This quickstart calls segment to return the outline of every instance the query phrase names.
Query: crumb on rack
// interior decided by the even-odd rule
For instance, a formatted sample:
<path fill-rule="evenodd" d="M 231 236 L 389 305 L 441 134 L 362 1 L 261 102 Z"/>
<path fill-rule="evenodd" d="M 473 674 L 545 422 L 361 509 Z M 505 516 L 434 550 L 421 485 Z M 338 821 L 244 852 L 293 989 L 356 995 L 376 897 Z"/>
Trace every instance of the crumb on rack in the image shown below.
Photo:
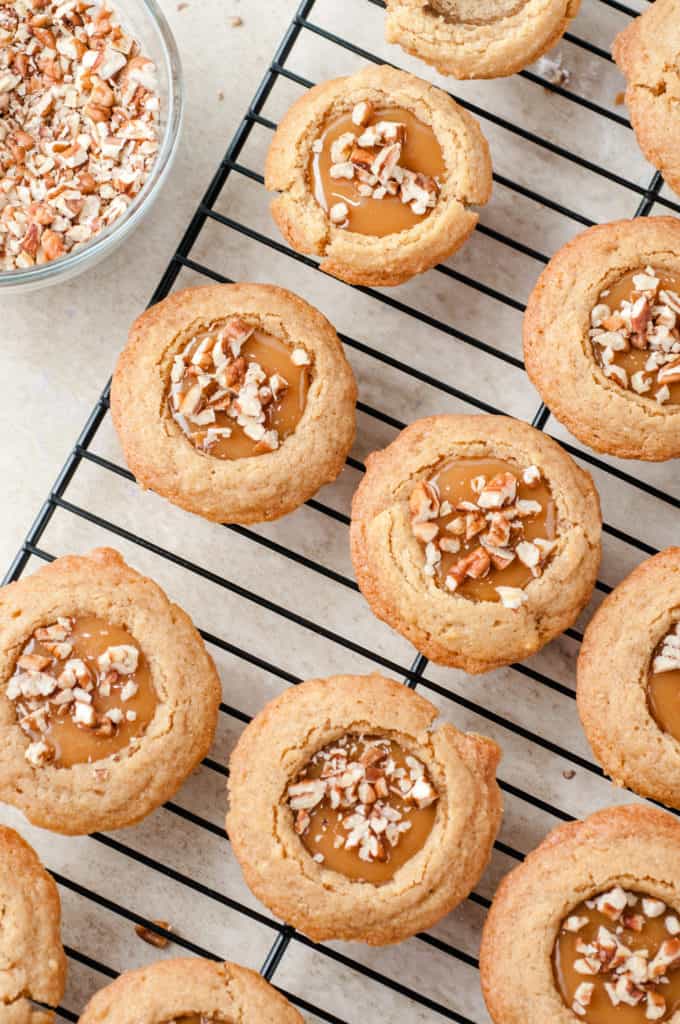
<path fill-rule="evenodd" d="M 135 931 L 138 937 L 147 943 L 157 948 L 162 949 L 166 948 L 170 941 L 166 936 L 161 935 L 142 925 L 135 925 Z M 165 931 L 172 931 L 172 927 L 167 921 L 159 920 L 152 920 L 152 924 Z"/>
<path fill-rule="evenodd" d="M 543 56 L 537 61 L 536 68 L 539 75 L 552 85 L 559 86 L 565 86 L 569 84 L 571 77 L 571 72 L 563 63 L 563 58 L 559 53 L 552 56 Z"/>

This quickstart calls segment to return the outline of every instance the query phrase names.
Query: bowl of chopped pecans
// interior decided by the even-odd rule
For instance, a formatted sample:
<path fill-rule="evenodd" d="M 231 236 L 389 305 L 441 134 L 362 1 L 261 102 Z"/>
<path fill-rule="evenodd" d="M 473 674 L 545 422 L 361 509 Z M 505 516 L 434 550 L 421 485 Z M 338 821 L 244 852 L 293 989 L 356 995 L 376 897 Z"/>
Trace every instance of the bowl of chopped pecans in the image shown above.
<path fill-rule="evenodd" d="M 182 103 L 181 65 L 174 38 L 156 0 L 104 0 L 94 6 L 89 0 L 0 0 L 0 290 L 29 290 L 64 281 L 90 267 L 116 248 L 136 227 L 156 199 L 174 158 L 181 125 Z"/>

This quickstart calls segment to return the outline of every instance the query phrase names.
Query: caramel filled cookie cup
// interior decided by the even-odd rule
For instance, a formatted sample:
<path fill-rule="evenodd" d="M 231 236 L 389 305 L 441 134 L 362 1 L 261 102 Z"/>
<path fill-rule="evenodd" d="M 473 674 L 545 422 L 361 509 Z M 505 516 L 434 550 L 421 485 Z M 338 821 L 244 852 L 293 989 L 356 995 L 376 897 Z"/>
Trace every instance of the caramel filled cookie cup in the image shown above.
<path fill-rule="evenodd" d="M 680 824 L 668 813 L 640 805 L 604 809 L 583 820 L 559 826 L 502 881 L 485 922 L 480 957 L 481 982 L 487 1007 L 495 1024 L 572 1024 L 576 1018 L 590 1024 L 645 1024 L 649 1021 L 676 1021 L 680 1000 L 680 885 L 677 868 L 680 858 Z"/>
<path fill-rule="evenodd" d="M 680 547 L 668 549 L 642 563 L 606 598 L 586 629 L 578 661 L 577 702 L 582 724 L 598 762 L 615 783 L 680 809 Z"/>
<path fill-rule="evenodd" d="M 294 510 L 340 473 L 355 436 L 356 383 L 335 330 L 321 313 L 291 292 L 270 285 L 234 284 L 189 289 L 173 294 L 141 315 L 132 327 L 128 343 L 120 357 L 112 382 L 111 411 L 128 465 L 142 487 L 152 489 L 175 504 L 205 518 L 224 523 L 252 523 L 276 519 Z"/>
<path fill-rule="evenodd" d="M 403 431 L 384 451 L 370 454 L 364 479 L 355 493 L 352 507 L 351 550 L 358 585 L 376 615 L 404 635 L 432 661 L 478 673 L 528 657 L 572 624 L 591 596 L 599 564 L 601 521 L 599 500 L 591 478 L 551 439 L 526 424 L 503 417 L 450 415 L 419 420 Z"/>
<path fill-rule="evenodd" d="M 80 1017 L 79 1024 L 99 1024 L 104 1021 L 114 1024 L 234 1024 L 304 1024 L 302 1017 L 286 999 L 257 973 L 234 963 L 218 963 L 199 958 L 173 958 L 122 973 L 117 979 L 94 995 Z"/>
<path fill-rule="evenodd" d="M 680 0 L 658 0 L 616 37 L 612 49 L 615 61 L 628 80 L 625 97 L 638 143 L 644 155 L 662 174 L 669 187 L 680 196 Z"/>
<path fill-rule="evenodd" d="M 659 461 L 680 456 L 680 221 L 670 217 L 650 217 L 595 226 L 579 235 L 558 252 L 541 275 L 529 299 L 524 321 L 524 351 L 527 373 L 554 415 L 582 442 L 599 451 L 625 458 Z"/>
<path fill-rule="evenodd" d="M 580 0 L 456 0 L 387 0 L 386 39 L 445 74 L 461 79 L 497 78 L 510 75 L 524 68 L 556 44 L 578 12 Z"/>
<path fill-rule="evenodd" d="M 399 683 L 374 675 L 310 680 L 283 693 L 260 712 L 243 733 L 231 758 L 227 830 L 251 891 L 277 915 L 317 941 L 334 938 L 382 945 L 397 942 L 435 923 L 469 894 L 486 867 L 502 814 L 501 795 L 494 776 L 501 750 L 489 738 L 462 733 L 449 724 L 434 725 L 439 713 L 433 704 Z"/>
<path fill-rule="evenodd" d="M 30 576 L 2 588 L 0 595 L 0 799 L 19 808 L 33 824 L 67 834 L 80 834 L 132 825 L 173 795 L 209 749 L 214 734 L 221 691 L 218 676 L 202 640 L 186 614 L 172 603 L 154 582 L 129 568 L 117 552 L 103 547 L 83 556 L 64 556 Z"/>
<path fill-rule="evenodd" d="M 64 992 L 66 973 L 66 958 L 62 947 L 60 930 L 61 912 L 58 889 L 52 878 L 43 867 L 35 851 L 12 829 L 0 826 L 0 914 L 2 921 L 0 932 L 0 1019 L 5 1024 L 52 1024 L 53 1014 L 40 1010 L 31 1000 L 54 1006 L 60 1002 Z"/>
<path fill-rule="evenodd" d="M 272 214 L 286 240 L 298 251 L 320 256 L 322 270 L 353 284 L 386 286 L 399 284 L 428 269 L 457 250 L 474 230 L 479 217 L 470 207 L 487 203 L 491 193 L 491 165 L 488 147 L 476 120 L 442 91 L 409 74 L 385 66 L 367 68 L 352 76 L 324 82 L 308 91 L 290 109 L 278 127 L 267 158 L 264 181 L 268 190 L 280 193 L 272 202 Z"/>

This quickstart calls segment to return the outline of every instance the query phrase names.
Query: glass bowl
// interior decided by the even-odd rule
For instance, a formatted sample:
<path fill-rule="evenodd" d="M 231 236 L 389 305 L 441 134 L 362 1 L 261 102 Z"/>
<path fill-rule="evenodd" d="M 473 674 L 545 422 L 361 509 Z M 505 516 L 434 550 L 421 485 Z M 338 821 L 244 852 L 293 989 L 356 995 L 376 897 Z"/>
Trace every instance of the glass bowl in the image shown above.
<path fill-rule="evenodd" d="M 180 133 L 183 105 L 183 85 L 180 59 L 175 39 L 157 0 L 109 0 L 109 5 L 119 17 L 123 27 L 140 41 L 144 53 L 156 64 L 157 84 L 161 102 L 160 121 L 160 144 L 155 162 L 142 189 L 121 217 L 90 241 L 56 260 L 28 268 L 0 272 L 0 290 L 6 293 L 32 290 L 63 282 L 93 266 L 117 248 L 135 229 L 154 203 L 171 167 L 176 151 Z"/>

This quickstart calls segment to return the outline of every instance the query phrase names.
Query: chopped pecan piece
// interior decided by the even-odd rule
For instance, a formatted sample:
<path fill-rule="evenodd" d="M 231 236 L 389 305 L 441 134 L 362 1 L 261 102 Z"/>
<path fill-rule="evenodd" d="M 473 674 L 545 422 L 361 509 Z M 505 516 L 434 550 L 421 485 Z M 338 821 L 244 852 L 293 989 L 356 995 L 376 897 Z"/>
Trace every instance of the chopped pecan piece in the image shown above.
<path fill-rule="evenodd" d="M 478 547 L 462 558 L 453 566 L 449 570 L 445 584 L 451 589 L 455 589 L 460 586 L 466 577 L 478 579 L 485 575 L 489 570 L 491 563 L 489 554 L 482 548 Z M 451 585 L 450 581 L 454 582 L 455 586 Z"/>
<path fill-rule="evenodd" d="M 135 931 L 138 937 L 148 944 L 160 949 L 164 949 L 168 946 L 170 941 L 168 937 L 157 933 L 145 926 L 140 924 L 135 926 Z M 172 931 L 171 926 L 167 921 L 157 920 L 150 922 L 165 931 Z"/>

